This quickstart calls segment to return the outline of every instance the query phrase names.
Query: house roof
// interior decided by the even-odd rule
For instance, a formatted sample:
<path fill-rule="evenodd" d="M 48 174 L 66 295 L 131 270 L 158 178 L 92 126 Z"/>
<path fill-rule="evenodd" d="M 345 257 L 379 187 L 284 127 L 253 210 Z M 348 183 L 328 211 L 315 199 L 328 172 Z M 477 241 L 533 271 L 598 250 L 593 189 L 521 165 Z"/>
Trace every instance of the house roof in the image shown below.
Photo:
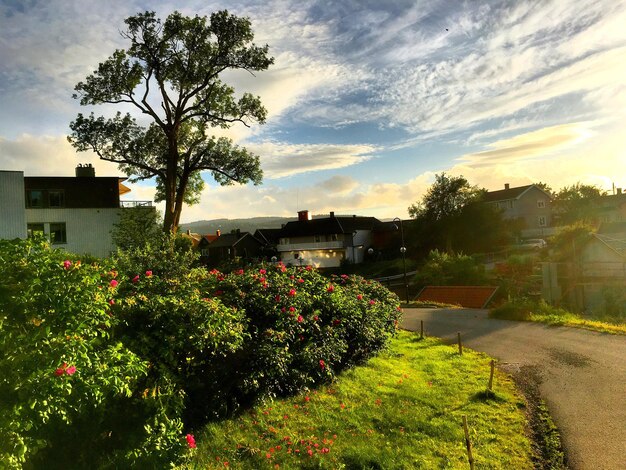
<path fill-rule="evenodd" d="M 332 216 L 334 217 L 321 218 L 310 220 L 289 222 L 280 230 L 280 237 L 293 237 L 313 235 L 325 235 L 332 234 L 351 233 L 357 230 L 373 230 L 376 225 L 382 223 L 374 217 L 350 216 Z"/>
<path fill-rule="evenodd" d="M 605 245 L 619 256 L 623 258 L 626 257 L 626 231 L 621 233 L 601 234 L 599 233 L 593 234 L 593 238 L 598 240 Z"/>
<path fill-rule="evenodd" d="M 248 232 L 242 232 L 238 233 L 229 233 L 220 235 L 217 239 L 210 243 L 209 249 L 216 248 L 225 247 L 232 247 L 238 244 L 242 240 L 247 237 L 249 237 L 258 243 L 261 244 L 259 240 L 255 238 Z"/>
<path fill-rule="evenodd" d="M 533 184 L 529 185 L 512 188 L 494 191 L 489 191 L 485 194 L 484 199 L 487 202 L 493 202 L 505 200 L 517 199 L 521 197 L 524 193 L 533 187 L 543 192 L 547 195 L 550 196 L 549 194 L 539 187 Z"/>
<path fill-rule="evenodd" d="M 417 300 L 460 305 L 467 308 L 485 308 L 499 287 L 485 286 L 425 286 L 418 295 Z"/>
<path fill-rule="evenodd" d="M 282 229 L 276 228 L 274 229 L 257 229 L 254 234 L 254 237 L 268 244 L 275 244 L 278 240 L 280 236 Z"/>

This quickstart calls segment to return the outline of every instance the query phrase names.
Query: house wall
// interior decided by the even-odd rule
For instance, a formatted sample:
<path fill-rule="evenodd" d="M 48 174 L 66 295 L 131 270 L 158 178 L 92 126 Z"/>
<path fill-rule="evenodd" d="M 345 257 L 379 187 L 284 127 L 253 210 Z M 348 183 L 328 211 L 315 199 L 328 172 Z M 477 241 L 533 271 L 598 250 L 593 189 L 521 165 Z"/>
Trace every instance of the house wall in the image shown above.
<path fill-rule="evenodd" d="M 351 240 L 348 246 L 346 246 L 346 259 L 355 264 L 361 263 L 364 261 L 366 250 L 372 243 L 372 232 L 369 230 L 357 230 L 355 234 L 351 238 Z"/>
<path fill-rule="evenodd" d="M 23 171 L 0 171 L 0 239 L 26 238 L 25 196 Z"/>
<path fill-rule="evenodd" d="M 101 257 L 109 256 L 116 248 L 112 240 L 110 232 L 115 224 L 119 222 L 120 208 L 67 209 L 57 208 L 55 209 L 25 209 L 26 219 L 26 224 L 44 223 L 44 234 L 50 234 L 50 223 L 66 223 L 66 243 L 53 245 L 76 254 L 89 254 Z"/>
<path fill-rule="evenodd" d="M 526 229 L 537 229 L 546 228 L 551 226 L 551 204 L 549 196 L 538 188 L 532 187 L 527 191 L 515 202 L 514 207 L 516 213 L 516 217 L 521 217 L 525 220 Z M 540 225 L 540 217 L 544 217 L 545 225 Z M 544 207 L 538 207 L 538 201 L 543 202 Z"/>
<path fill-rule="evenodd" d="M 336 250 L 315 250 L 293 251 L 288 251 L 280 253 L 282 262 L 288 265 L 290 264 L 295 266 L 302 265 L 310 265 L 319 268 L 339 267 L 345 258 L 345 250 L 341 249 Z M 302 257 L 295 258 L 296 252 Z"/>

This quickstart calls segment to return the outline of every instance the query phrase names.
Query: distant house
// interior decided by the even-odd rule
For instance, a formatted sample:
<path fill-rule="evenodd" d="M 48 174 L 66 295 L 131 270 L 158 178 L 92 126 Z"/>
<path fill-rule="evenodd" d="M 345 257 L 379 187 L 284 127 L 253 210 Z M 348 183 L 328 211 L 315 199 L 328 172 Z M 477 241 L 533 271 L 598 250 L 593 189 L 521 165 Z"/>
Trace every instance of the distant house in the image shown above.
<path fill-rule="evenodd" d="M 248 232 L 241 232 L 237 231 L 233 233 L 220 234 L 218 238 L 206 245 L 207 263 L 212 266 L 216 266 L 226 261 L 231 260 L 243 259 L 248 260 L 259 257 L 263 244 Z"/>
<path fill-rule="evenodd" d="M 591 235 L 587 241 L 576 249 L 575 258 L 566 263 L 544 263 L 543 272 L 543 288 L 544 298 L 548 301 L 554 303 L 565 301 L 578 310 L 594 310 L 602 306 L 606 300 L 607 292 L 612 290 L 623 294 L 626 288 L 626 222 L 614 223 L 603 224 L 597 232 Z"/>
<path fill-rule="evenodd" d="M 487 192 L 485 196 L 485 202 L 502 211 L 504 219 L 517 221 L 520 225 L 520 235 L 523 237 L 541 237 L 549 235 L 553 233 L 552 224 L 552 216 L 551 195 L 535 184 L 511 188 L 509 184 L 505 184 L 505 188 L 501 190 Z"/>
<path fill-rule="evenodd" d="M 609 223 L 623 222 L 626 221 L 626 196 L 619 187 L 616 194 L 601 196 L 593 201 L 595 215 L 597 216 L 595 221 L 597 225 Z"/>
<path fill-rule="evenodd" d="M 279 241 L 276 247 L 282 261 L 286 263 L 308 265 L 313 265 L 317 267 L 339 267 L 343 261 L 355 263 L 363 262 L 367 250 L 372 244 L 374 230 L 381 225 L 380 221 L 374 217 L 350 216 L 336 216 L 332 211 L 329 217 L 313 219 L 307 210 L 298 212 L 298 220 L 286 224 L 279 233 Z"/>
<path fill-rule="evenodd" d="M 202 236 L 201 237 L 196 248 L 200 251 L 200 261 L 204 264 L 208 264 L 209 260 L 209 251 L 208 246 L 213 242 L 219 238 L 221 234 L 221 230 L 217 230 L 215 235 L 209 234 Z"/>
<path fill-rule="evenodd" d="M 109 232 L 119 220 L 120 211 L 127 207 L 150 206 L 151 202 L 130 202 L 120 201 L 120 196 L 131 190 L 122 184 L 126 178 L 112 177 L 96 177 L 94 168 L 89 164 L 76 167 L 76 177 L 25 177 L 21 171 L 0 171 L 0 238 L 25 238 L 37 233 L 45 235 L 55 247 L 63 248 L 70 252 L 105 257 L 116 249 Z"/>

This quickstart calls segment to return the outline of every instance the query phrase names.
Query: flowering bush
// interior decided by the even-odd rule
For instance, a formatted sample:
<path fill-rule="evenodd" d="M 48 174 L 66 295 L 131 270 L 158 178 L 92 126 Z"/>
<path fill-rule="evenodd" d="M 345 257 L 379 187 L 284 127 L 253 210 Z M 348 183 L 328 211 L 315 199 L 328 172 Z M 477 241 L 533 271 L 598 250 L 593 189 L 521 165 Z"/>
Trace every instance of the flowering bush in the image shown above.
<path fill-rule="evenodd" d="M 365 359 L 384 346 L 395 330 L 400 316 L 398 297 L 379 284 L 356 276 L 339 276 L 329 280 L 312 268 L 288 268 L 280 263 L 274 266 L 235 271 L 227 275 L 214 270 L 210 273 L 207 294 L 219 297 L 224 304 L 245 312 L 250 338 L 232 359 L 229 368 L 231 389 L 227 393 L 231 398 L 246 401 L 259 396 L 289 394 L 317 382 L 331 379 L 338 371 Z"/>
<path fill-rule="evenodd" d="M 166 246 L 155 255 L 140 251 L 120 255 L 114 260 L 87 263 L 36 240 L 0 241 L 0 441 L 0 467 L 42 466 L 54 460 L 56 466 L 99 466 L 98 459 L 110 466 L 160 468 L 185 461 L 196 446 L 195 438 L 189 431 L 194 425 L 231 412 L 261 396 L 285 395 L 333 377 L 338 371 L 366 358 L 384 346 L 395 330 L 400 315 L 398 298 L 380 285 L 352 275 L 327 279 L 311 268 L 288 268 L 281 264 L 225 273 L 190 267 L 193 260 L 183 248 L 179 265 L 173 265 Z"/>

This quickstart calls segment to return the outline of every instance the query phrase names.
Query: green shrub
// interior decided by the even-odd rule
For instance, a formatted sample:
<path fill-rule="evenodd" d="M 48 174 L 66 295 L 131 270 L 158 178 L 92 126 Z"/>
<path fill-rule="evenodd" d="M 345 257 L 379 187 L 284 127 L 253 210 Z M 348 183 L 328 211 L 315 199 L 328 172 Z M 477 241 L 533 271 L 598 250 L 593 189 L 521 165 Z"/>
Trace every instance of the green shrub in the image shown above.
<path fill-rule="evenodd" d="M 416 284 L 420 286 L 433 285 L 484 285 L 488 283 L 488 279 L 483 265 L 473 257 L 461 253 L 457 254 L 450 254 L 433 250 L 429 254 L 424 264 L 419 269 L 416 275 Z"/>

